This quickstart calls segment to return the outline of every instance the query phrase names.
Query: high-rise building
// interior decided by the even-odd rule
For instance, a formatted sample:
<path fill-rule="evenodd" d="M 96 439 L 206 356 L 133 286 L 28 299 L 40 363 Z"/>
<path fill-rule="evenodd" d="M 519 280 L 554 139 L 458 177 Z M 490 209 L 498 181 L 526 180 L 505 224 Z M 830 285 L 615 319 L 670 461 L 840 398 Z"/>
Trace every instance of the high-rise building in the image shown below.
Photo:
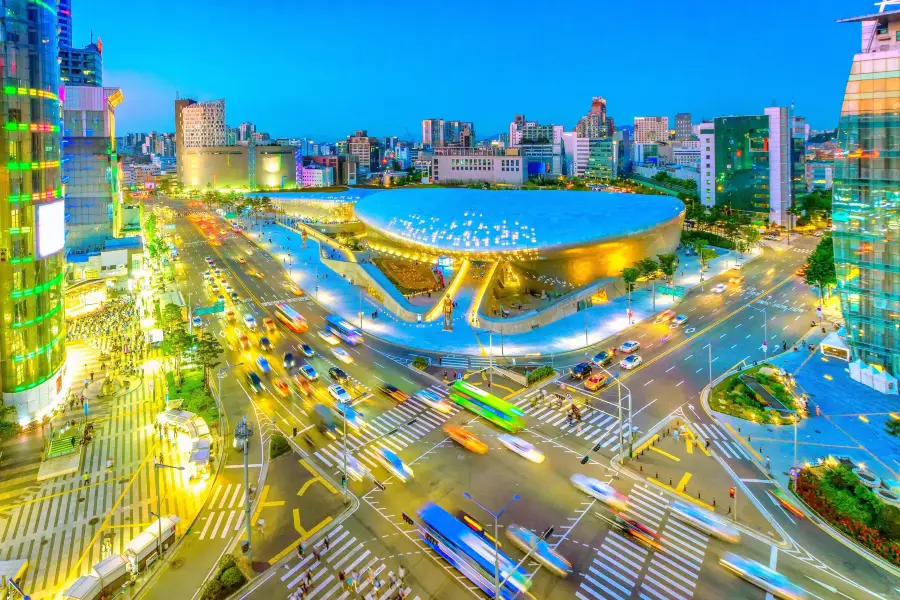
<path fill-rule="evenodd" d="M 60 115 L 57 20 L 54 8 L 27 0 L 7 0 L 3 3 L 2 70 L 6 93 L 0 95 L 0 110 L 8 122 L 0 132 L 6 171 L 0 181 L 0 287 L 0 387 L 4 405 L 16 407 L 19 421 L 26 423 L 40 419 L 64 399 L 67 393 L 64 366 L 66 357 L 63 285 L 64 270 L 65 210 L 61 180 Z"/>
<path fill-rule="evenodd" d="M 611 135 L 608 127 L 605 98 L 600 97 L 593 97 L 591 107 L 588 113 L 580 119 L 575 129 L 579 137 L 590 138 L 595 138 L 604 137 Z"/>
<path fill-rule="evenodd" d="M 669 121 L 668 117 L 660 117 L 634 117 L 634 143 L 639 144 L 654 143 L 668 140 L 668 125 Z"/>
<path fill-rule="evenodd" d="M 464 121 L 436 119 L 432 118 L 422 120 L 422 131 L 423 145 L 431 148 L 446 146 L 473 146 L 475 142 L 475 134 L 474 123 Z"/>
<path fill-rule="evenodd" d="M 887 370 L 896 376 L 900 371 L 900 269 L 900 239 L 896 234 L 896 216 L 900 207 L 900 175 L 894 163 L 900 151 L 900 141 L 896 134 L 900 125 L 900 11 L 893 11 L 846 19 L 838 22 L 860 23 L 862 28 L 861 51 L 854 55 L 843 100 L 835 154 L 832 219 L 834 227 L 833 239 L 838 293 L 845 323 L 846 340 L 855 359 Z"/>
<path fill-rule="evenodd" d="M 422 142 L 424 146 L 430 147 L 443 146 L 443 127 L 441 118 L 422 119 Z"/>
<path fill-rule="evenodd" d="M 102 45 L 99 39 L 96 43 L 92 42 L 83 48 L 64 47 L 59 49 L 59 63 L 60 79 L 63 85 L 80 86 L 102 86 Z"/>
<path fill-rule="evenodd" d="M 176 149 L 177 181 L 184 183 L 184 136 L 182 116 L 184 108 L 185 108 L 197 102 L 192 99 L 184 99 L 176 98 L 175 103 L 175 141 Z"/>
<path fill-rule="evenodd" d="M 58 0 L 57 6 L 58 28 L 58 42 L 59 48 L 66 48 L 72 46 L 72 25 L 71 0 Z"/>
<path fill-rule="evenodd" d="M 678 113 L 675 118 L 676 122 L 675 127 L 675 140 L 688 140 L 692 138 L 692 117 L 691 113 Z"/>
<path fill-rule="evenodd" d="M 181 112 L 183 139 L 184 148 L 201 147 L 224 146 L 226 141 L 225 128 L 225 99 L 219 99 L 211 101 L 197 102 L 184 107 Z"/>
<path fill-rule="evenodd" d="M 242 122 L 237 128 L 238 132 L 237 141 L 248 141 L 252 138 L 252 134 L 256 132 L 256 127 L 253 123 L 249 122 Z"/>
<path fill-rule="evenodd" d="M 369 137 L 366 130 L 357 130 L 354 135 L 349 137 L 348 142 L 348 154 L 358 157 L 358 163 L 360 168 L 369 172 L 374 172 L 380 168 L 381 152 L 379 139 L 373 137 Z"/>

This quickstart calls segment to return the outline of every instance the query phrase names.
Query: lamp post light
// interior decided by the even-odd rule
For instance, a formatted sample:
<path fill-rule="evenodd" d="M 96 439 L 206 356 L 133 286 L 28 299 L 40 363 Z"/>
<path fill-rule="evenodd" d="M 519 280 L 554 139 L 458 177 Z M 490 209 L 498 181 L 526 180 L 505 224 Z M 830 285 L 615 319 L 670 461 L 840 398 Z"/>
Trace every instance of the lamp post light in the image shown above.
<path fill-rule="evenodd" d="M 247 540 L 247 554 L 248 560 L 252 565 L 252 543 L 251 538 L 252 534 L 251 509 L 249 479 L 249 439 L 252 435 L 252 428 L 248 422 L 245 415 L 242 420 L 236 426 L 234 435 L 236 440 L 240 440 L 242 446 L 244 457 L 245 503 L 245 520 Z"/>
<path fill-rule="evenodd" d="M 495 554 L 494 561 L 495 571 L 494 575 L 495 599 L 500 597 L 500 590 L 499 547 L 499 535 L 498 531 L 499 527 L 498 522 L 501 517 L 512 504 L 520 498 L 519 494 L 514 495 L 503 507 L 501 510 L 495 513 L 488 509 L 472 497 L 468 492 L 463 492 L 464 497 L 477 505 L 485 512 L 493 518 L 494 524 L 494 544 Z"/>
<path fill-rule="evenodd" d="M 162 528 L 161 503 L 161 492 L 159 474 L 160 469 L 166 468 L 184 472 L 184 467 L 170 465 L 159 462 L 155 462 L 154 465 L 157 500 L 157 513 L 158 527 L 157 550 L 157 556 L 160 561 L 162 557 L 161 550 Z"/>

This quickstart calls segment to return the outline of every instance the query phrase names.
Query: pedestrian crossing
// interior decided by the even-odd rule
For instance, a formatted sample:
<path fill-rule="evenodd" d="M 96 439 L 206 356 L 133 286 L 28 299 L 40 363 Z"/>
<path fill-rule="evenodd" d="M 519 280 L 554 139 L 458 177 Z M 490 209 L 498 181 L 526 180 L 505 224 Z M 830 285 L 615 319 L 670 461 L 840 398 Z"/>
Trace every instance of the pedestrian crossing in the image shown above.
<path fill-rule="evenodd" d="M 286 570 L 279 579 L 291 593 L 289 598 L 301 597 L 305 600 L 345 600 L 349 598 L 374 598 L 378 600 L 389 600 L 399 593 L 405 598 L 421 600 L 405 582 L 400 569 L 409 570 L 398 563 L 393 568 L 382 558 L 349 530 L 341 524 L 329 531 L 327 536 L 285 565 Z M 342 583 L 340 576 L 342 571 L 347 579 Z M 301 595 L 303 589 L 308 591 Z"/>
<path fill-rule="evenodd" d="M 532 407 L 532 399 L 541 390 L 536 390 L 517 401 L 516 406 L 522 410 L 529 419 L 536 419 L 542 423 L 557 427 L 570 433 L 592 445 L 615 452 L 619 450 L 619 423 L 617 417 L 599 410 L 585 412 L 579 428 L 578 424 L 570 424 L 568 417 L 568 405 L 564 401 L 559 408 L 552 408 L 547 400 L 536 404 Z"/>
<path fill-rule="evenodd" d="M 243 484 L 218 483 L 213 490 L 208 503 L 207 516 L 200 518 L 205 520 L 199 533 L 199 540 L 225 539 L 234 532 L 238 531 L 244 524 L 243 516 L 246 496 Z"/>
<path fill-rule="evenodd" d="M 451 411 L 446 414 L 435 411 L 415 397 L 410 398 L 366 423 L 364 427 L 357 431 L 348 435 L 347 443 L 348 449 L 361 448 L 355 454 L 366 465 L 374 468 L 380 464 L 375 457 L 377 448 L 387 448 L 395 452 L 399 452 L 441 426 L 461 409 L 451 404 Z M 338 468 L 342 463 L 343 440 L 332 443 L 316 451 L 314 455 L 321 463 L 330 468 Z M 442 398 L 446 398 L 448 392 L 440 385 L 431 385 L 427 389 Z M 386 435 L 396 427 L 396 432 Z M 411 419 L 417 420 L 410 424 Z"/>
<path fill-rule="evenodd" d="M 574 595 L 580 600 L 625 600 L 629 598 L 640 598 L 644 600 L 685 600 L 693 596 L 709 539 L 708 535 L 696 531 L 674 519 L 667 520 L 669 502 L 665 497 L 644 484 L 638 484 L 629 493 L 629 505 L 624 515 L 646 525 L 661 534 L 662 550 L 655 551 L 632 540 L 630 536 L 616 529 L 609 529 L 601 546 L 594 549 L 588 566 L 582 571 L 578 589 Z"/>
<path fill-rule="evenodd" d="M 739 443 L 733 440 L 732 436 L 727 433 L 716 424 L 710 423 L 705 424 L 691 423 L 692 428 L 702 439 L 710 441 L 712 445 L 724 458 L 730 459 L 754 461 L 746 449 Z"/>

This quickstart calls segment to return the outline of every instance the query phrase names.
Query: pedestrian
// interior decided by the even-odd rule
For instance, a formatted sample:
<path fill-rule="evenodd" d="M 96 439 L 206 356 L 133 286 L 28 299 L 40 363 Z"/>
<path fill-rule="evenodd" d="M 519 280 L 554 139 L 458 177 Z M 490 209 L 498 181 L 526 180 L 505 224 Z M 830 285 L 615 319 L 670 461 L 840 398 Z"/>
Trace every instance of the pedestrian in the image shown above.
<path fill-rule="evenodd" d="M 367 573 L 367 579 L 369 583 L 369 584 L 373 584 L 375 575 L 374 576 L 374 572 L 370 566 Z"/>
<path fill-rule="evenodd" d="M 770 458 L 767 454 L 766 459 L 766 470 L 769 471 L 770 469 Z"/>
<path fill-rule="evenodd" d="M 298 553 L 298 558 L 303 560 L 304 556 L 305 550 L 303 541 L 302 543 L 301 541 L 297 549 Z"/>
<path fill-rule="evenodd" d="M 706 440 L 706 445 L 705 443 L 706 449 L 709 449 L 710 445 L 710 441 L 708 440 Z"/>
<path fill-rule="evenodd" d="M 787 346 L 786 341 L 784 341 L 783 340 L 782 345 L 783 350 L 786 350 Z"/>
<path fill-rule="evenodd" d="M 91 372 L 90 375 L 90 379 L 92 383 L 94 380 L 94 372 Z M 823 332 L 824 334 L 824 331 Z"/>
<path fill-rule="evenodd" d="M 354 591 L 358 591 L 359 581 L 359 573 L 354 570 L 350 573 L 351 586 Z"/>
<path fill-rule="evenodd" d="M 317 563 L 320 559 L 320 553 L 317 547 L 314 547 L 313 550 L 313 555 L 316 562 L 317 560 Z"/>
<path fill-rule="evenodd" d="M 90 478 L 90 475 L 87 473 L 82 474 L 83 486 L 87 486 L 89 482 Z"/>
<path fill-rule="evenodd" d="M 400 566 L 398 570 L 398 580 L 401 586 L 405 577 L 406 571 L 404 567 Z"/>
<path fill-rule="evenodd" d="M 342 590 L 346 590 L 346 578 L 345 574 L 343 570 L 340 570 L 338 574 L 338 578 L 341 585 Z"/>

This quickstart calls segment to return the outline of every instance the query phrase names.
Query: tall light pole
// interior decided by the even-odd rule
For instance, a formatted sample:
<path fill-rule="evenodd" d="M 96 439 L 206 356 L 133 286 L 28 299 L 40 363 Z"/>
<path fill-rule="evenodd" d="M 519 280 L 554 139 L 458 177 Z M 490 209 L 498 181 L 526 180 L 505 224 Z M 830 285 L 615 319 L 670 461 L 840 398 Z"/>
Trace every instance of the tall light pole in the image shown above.
<path fill-rule="evenodd" d="M 584 310 L 584 314 L 585 320 L 584 318 L 585 330 L 585 345 L 586 347 L 590 345 L 589 343 L 588 334 L 588 315 L 587 308 L 586 306 Z"/>
<path fill-rule="evenodd" d="M 600 364 L 599 368 L 606 374 L 608 378 L 615 380 L 617 385 L 618 409 L 619 433 L 619 459 L 620 465 L 623 461 L 624 435 L 623 407 L 622 404 L 623 397 L 622 393 L 623 387 L 626 392 L 627 408 L 628 417 L 627 421 L 628 441 L 628 454 L 631 458 L 633 447 L 632 422 L 632 397 L 630 389 L 622 383 L 618 375 L 614 376 L 604 367 Z"/>
<path fill-rule="evenodd" d="M 227 371 L 241 366 L 245 363 L 243 361 L 234 365 L 228 366 L 223 367 L 218 370 L 217 375 L 217 402 L 218 408 L 221 414 L 223 412 L 221 398 L 221 382 L 224 375 Z"/>
<path fill-rule="evenodd" d="M 240 440 L 242 444 L 244 460 L 245 500 L 245 520 L 247 540 L 247 558 L 252 566 L 252 543 L 251 539 L 252 533 L 250 492 L 249 483 L 249 439 L 252 435 L 252 426 L 247 422 L 246 414 L 235 428 L 235 438 Z"/>
<path fill-rule="evenodd" d="M 499 512 L 495 513 L 488 509 L 472 497 L 468 492 L 464 492 L 464 497 L 473 502 L 485 512 L 492 517 L 494 521 L 495 571 L 494 575 L 495 591 L 495 598 L 500 598 L 500 580 L 499 557 L 499 535 L 498 531 L 499 527 L 498 523 L 501 516 L 503 515 L 513 502 L 517 501 L 520 497 L 518 494 L 514 495 L 503 507 Z"/>
<path fill-rule="evenodd" d="M 347 417 L 345 412 L 343 419 L 343 462 L 342 487 L 342 496 L 345 503 L 348 501 L 348 486 L 347 463 L 348 459 L 347 436 Z"/>
<path fill-rule="evenodd" d="M 157 557 L 160 561 L 162 558 L 161 549 L 162 529 L 161 500 L 162 492 L 160 487 L 159 470 L 165 468 L 181 471 L 184 471 L 184 467 L 170 465 L 159 462 L 154 463 L 155 478 L 157 497 L 157 513 L 158 527 L 157 550 Z"/>
<path fill-rule="evenodd" d="M 493 331 L 489 330 L 489 387 L 492 393 L 492 385 L 493 363 L 493 354 L 492 337 Z"/>
<path fill-rule="evenodd" d="M 712 366 L 711 347 L 711 343 L 707 346 L 708 350 L 708 354 L 709 376 L 709 383 L 711 386 L 713 380 L 712 373 Z"/>

